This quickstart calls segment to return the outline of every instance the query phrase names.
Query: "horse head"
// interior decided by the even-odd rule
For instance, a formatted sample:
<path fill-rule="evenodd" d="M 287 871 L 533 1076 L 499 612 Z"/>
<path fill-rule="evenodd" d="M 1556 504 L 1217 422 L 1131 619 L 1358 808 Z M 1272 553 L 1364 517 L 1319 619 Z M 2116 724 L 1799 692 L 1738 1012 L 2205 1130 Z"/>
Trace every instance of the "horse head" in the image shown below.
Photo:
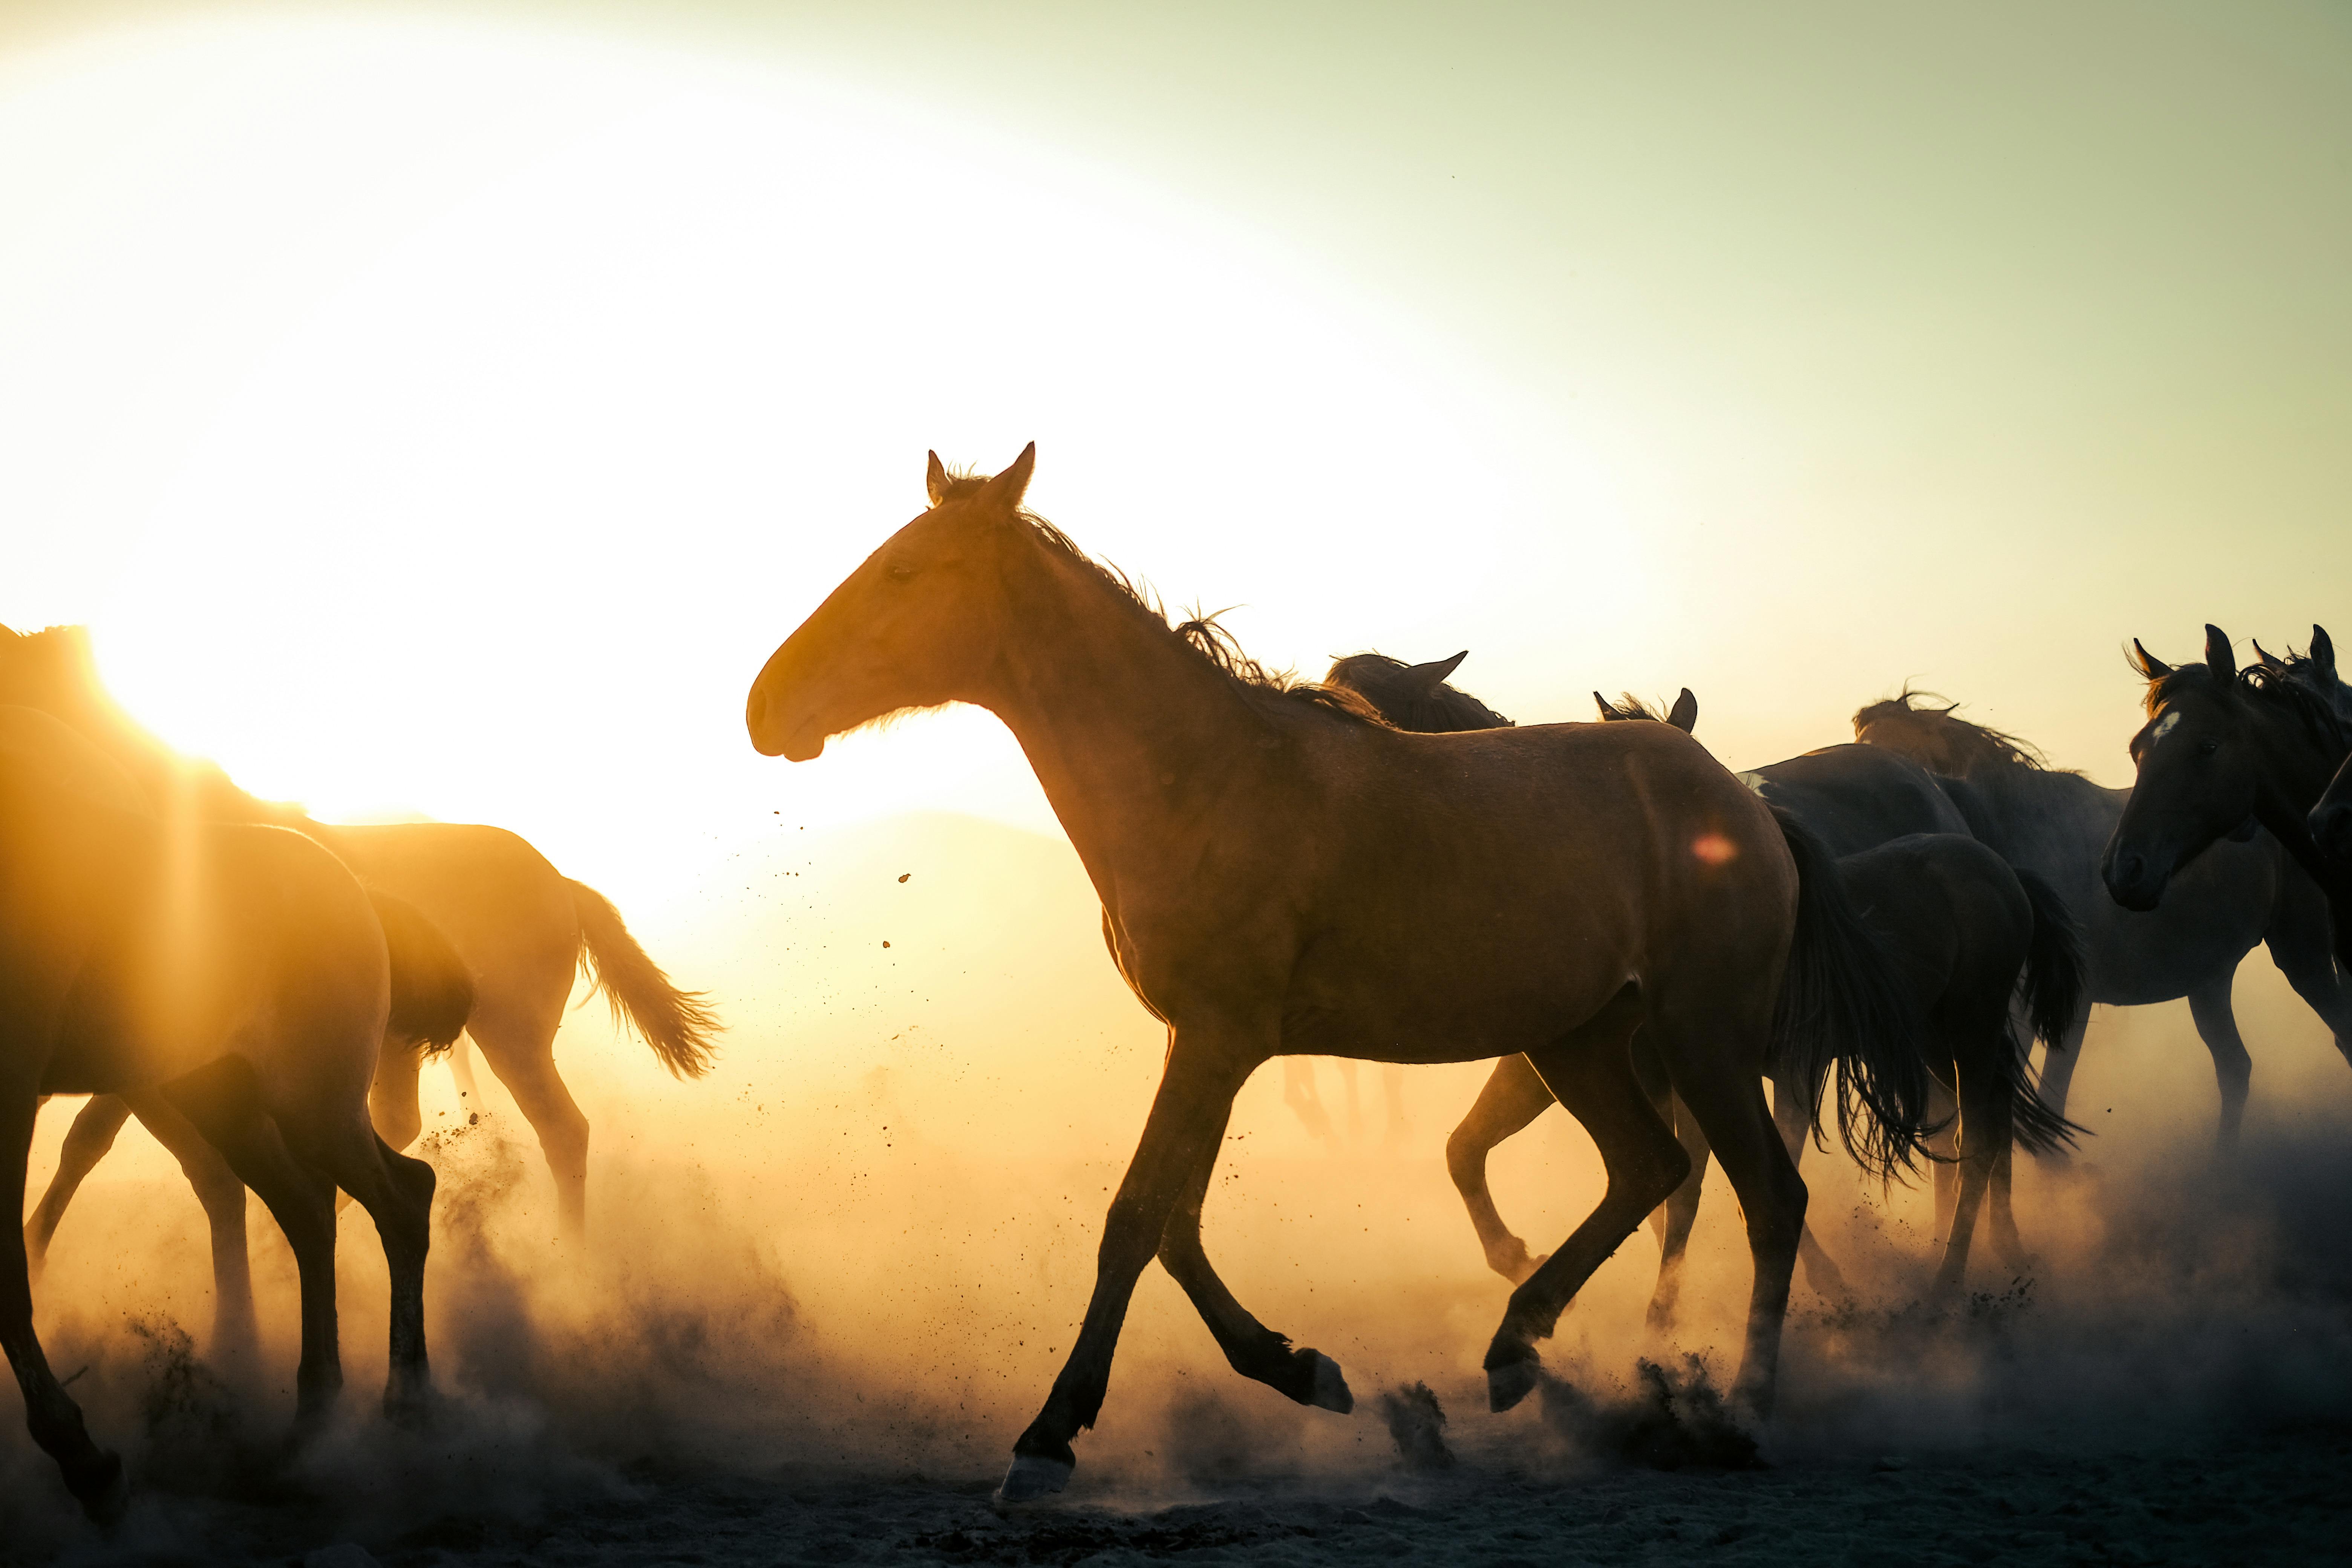
<path fill-rule="evenodd" d="M 1001 643 L 1002 593 L 981 591 L 1001 585 L 1010 552 L 1028 544 L 1021 504 L 1034 466 L 1034 442 L 1008 468 L 990 478 L 951 476 L 931 453 L 926 479 L 931 507 L 907 523 L 843 582 L 767 661 L 748 695 L 745 721 L 753 745 L 761 753 L 803 762 L 820 754 L 827 739 L 894 714 L 974 698 Z"/>
<path fill-rule="evenodd" d="M 2137 779 L 2102 858 L 2101 875 L 2112 897 L 2127 910 L 2155 910 L 2172 875 L 2219 839 L 2252 837 L 2263 769 L 2229 637 L 2208 625 L 2205 661 L 2176 668 L 2158 659 L 2135 639 L 2131 665 L 2149 683 L 2146 700 L 2147 721 L 2128 743 Z"/>

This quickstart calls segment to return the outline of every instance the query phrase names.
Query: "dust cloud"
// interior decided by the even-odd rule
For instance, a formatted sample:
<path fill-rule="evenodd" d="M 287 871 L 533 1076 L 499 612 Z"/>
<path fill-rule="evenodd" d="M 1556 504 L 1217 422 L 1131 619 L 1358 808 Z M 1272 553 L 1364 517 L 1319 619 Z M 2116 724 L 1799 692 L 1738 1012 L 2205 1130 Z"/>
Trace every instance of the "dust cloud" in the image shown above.
<path fill-rule="evenodd" d="M 1334 1063 L 1311 1074 L 1330 1131 L 1310 1132 L 1273 1064 L 1240 1097 L 1205 1217 L 1210 1257 L 1260 1320 L 1338 1360 L 1359 1400 L 1352 1418 L 1297 1407 L 1231 1373 L 1181 1292 L 1155 1268 L 1139 1289 L 1101 1420 L 1055 1524 L 993 1520 L 984 1494 L 1060 1365 L 1087 1299 L 1102 1215 L 1149 1105 L 1164 1042 L 1102 953 L 1094 900 L 1066 844 L 971 819 L 919 816 L 818 836 L 785 820 L 669 907 L 624 911 L 674 978 L 711 993 L 730 1026 L 714 1074 L 678 1084 L 589 1006 L 566 1024 L 556 1059 L 593 1125 L 588 1247 L 565 1246 L 533 1135 L 486 1070 L 478 1107 L 428 1066 L 423 1153 L 441 1174 L 427 1300 L 439 1409 L 413 1429 L 383 1419 L 386 1276 L 373 1226 L 347 1212 L 338 1254 L 347 1388 L 336 1424 L 299 1450 L 287 1447 L 296 1331 L 292 1258 L 257 1205 L 251 1230 L 266 1346 L 254 1368 L 208 1361 L 209 1266 L 201 1213 L 167 1156 L 133 1128 L 75 1203 L 37 1292 L 41 1333 L 102 1442 L 125 1453 L 137 1489 L 130 1515 L 110 1537 L 84 1526 L 16 1417 L 0 1423 L 0 1559 L 279 1557 L 355 1541 L 392 1561 L 457 1562 L 596 1539 L 578 1561 L 641 1561 L 690 1535 L 708 1557 L 853 1559 L 869 1546 L 955 1561 L 1050 1561 L 1348 1536 L 1413 1542 L 1451 1507 L 1491 1531 L 1558 1498 L 1615 1499 L 1587 1527 L 1656 1532 L 1658 1470 L 1706 1489 L 1761 1462 L 1784 1488 L 2016 1453 L 2026 1472 L 2153 1445 L 2190 1450 L 2341 1418 L 2352 1373 L 2352 1071 L 2259 953 L 2238 988 L 2257 1077 L 2243 1152 L 2215 1158 L 2211 1073 L 2180 1005 L 2095 1017 L 2071 1111 L 2095 1133 L 2065 1169 L 2020 1163 L 2016 1209 L 2034 1265 L 2012 1276 L 1980 1237 L 1967 1300 L 1926 1306 L 1933 1215 L 1925 1191 L 1871 1186 L 1839 1155 L 1808 1153 L 1812 1221 L 1854 1289 L 1832 1302 L 1799 1283 L 1771 1428 L 1749 1435 L 1723 1415 L 1749 1279 L 1738 1208 L 1717 1175 L 1705 1197 L 1673 1341 L 1643 1330 L 1655 1247 L 1640 1232 L 1598 1273 L 1547 1345 L 1544 1393 L 1506 1416 L 1486 1413 L 1480 1362 L 1508 1289 L 1486 1269 L 1444 1170 L 1444 1142 L 1487 1067 L 1407 1068 L 1396 1108 L 1376 1067 L 1360 1072 L 1354 1116 Z M 1601 1170 L 1580 1130 L 1556 1109 L 1493 1157 L 1501 1211 L 1538 1251 L 1558 1244 L 1599 1196 Z M 44 1112 L 32 1191 L 50 1172 L 71 1101 Z M 1705 1491 L 1748 1510 L 1763 1494 Z"/>

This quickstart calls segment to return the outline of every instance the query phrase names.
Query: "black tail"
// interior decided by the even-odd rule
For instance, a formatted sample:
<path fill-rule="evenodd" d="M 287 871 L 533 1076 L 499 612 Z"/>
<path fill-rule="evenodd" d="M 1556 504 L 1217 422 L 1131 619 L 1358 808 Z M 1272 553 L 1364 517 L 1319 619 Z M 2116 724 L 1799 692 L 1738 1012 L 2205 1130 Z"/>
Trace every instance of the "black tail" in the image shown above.
<path fill-rule="evenodd" d="M 469 972 L 444 933 L 415 908 L 401 900 L 372 889 L 367 892 L 383 931 L 390 963 L 391 1004 L 385 1032 L 394 1038 L 424 1044 L 429 1055 L 448 1049 L 464 1029 L 475 1000 L 475 987 Z"/>
<path fill-rule="evenodd" d="M 2065 1050 L 2067 1032 L 2073 1024 L 2082 995 L 2084 957 L 2079 930 L 2069 910 L 2053 887 L 2034 873 L 2011 868 L 2032 909 L 2032 931 L 2021 986 L 2034 1035 L 2049 1050 Z"/>
<path fill-rule="evenodd" d="M 1800 876 L 1796 928 L 1774 1021 L 1772 1063 L 1811 1090 L 1813 1132 L 1821 1136 L 1821 1089 L 1834 1065 L 1839 1131 L 1846 1150 L 1865 1170 L 1885 1179 L 1916 1165 L 1928 1089 L 1919 1010 L 1874 929 L 1847 896 L 1834 859 L 1818 839 L 1780 807 L 1773 808 Z"/>

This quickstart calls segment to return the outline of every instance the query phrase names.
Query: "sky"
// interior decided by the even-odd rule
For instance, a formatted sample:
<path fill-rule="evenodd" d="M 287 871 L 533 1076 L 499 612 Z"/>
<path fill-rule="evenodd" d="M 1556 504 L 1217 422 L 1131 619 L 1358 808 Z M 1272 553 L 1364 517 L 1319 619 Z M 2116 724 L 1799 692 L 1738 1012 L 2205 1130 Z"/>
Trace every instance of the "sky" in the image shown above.
<path fill-rule="evenodd" d="M 750 752 L 740 704 L 762 658 L 849 568 L 919 507 L 923 452 L 990 469 L 1039 442 L 1033 505 L 1177 605 L 1220 608 L 1254 654 L 1307 670 L 1366 646 L 1420 659 L 1471 649 L 1458 680 L 1521 721 L 1589 717 L 1591 689 L 1698 692 L 1701 737 L 1738 767 L 1847 738 L 1852 710 L 1913 680 L 2117 784 L 2138 693 L 2119 648 L 2191 655 L 2208 619 L 2276 648 L 2352 609 L 2352 16 L 2313 5 L 45 5 L 0 12 L 0 623 L 89 623 L 108 677 L 134 712 L 258 790 L 340 816 L 413 812 L 512 826 L 615 896 L 680 897 L 712 862 L 763 831 L 945 808 L 1051 831 L 1016 748 L 985 714 L 947 712 L 855 739 L 796 768 Z"/>

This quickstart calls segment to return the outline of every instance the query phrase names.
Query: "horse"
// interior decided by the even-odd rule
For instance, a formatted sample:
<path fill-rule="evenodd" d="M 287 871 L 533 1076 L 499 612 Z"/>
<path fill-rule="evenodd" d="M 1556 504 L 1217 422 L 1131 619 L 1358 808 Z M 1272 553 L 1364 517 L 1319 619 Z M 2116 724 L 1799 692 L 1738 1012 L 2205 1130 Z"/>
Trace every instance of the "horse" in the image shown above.
<path fill-rule="evenodd" d="M 2009 1208 L 2009 1155 L 2013 1140 L 2034 1151 L 2068 1140 L 2081 1130 L 2046 1113 L 2026 1081 L 2021 1048 L 2008 1014 L 2021 971 L 2030 1015 L 2051 1040 L 2072 1013 L 2080 971 L 2071 924 L 2045 883 L 2019 875 L 1964 833 L 1927 830 L 1840 856 L 1837 868 L 1849 894 L 1878 921 L 1927 1021 L 1926 1068 L 1958 1101 L 1963 1119 L 1959 1181 L 1943 1215 L 1949 1182 L 1937 1181 L 1939 1228 L 1948 1239 L 1934 1291 L 1948 1298 L 1962 1287 L 1977 1212 L 1989 1186 L 1994 1194 L 1994 1240 L 2012 1267 L 2024 1261 Z M 1917 769 L 1847 746 L 1738 775 L 1769 799 L 1773 792 L 1824 841 L 1913 803 L 1932 822 L 1952 809 Z M 1491 1265 L 1507 1278 L 1521 1278 L 1534 1261 L 1496 1212 L 1485 1177 L 1488 1152 L 1553 1103 L 1542 1082 L 1517 1058 L 1502 1061 L 1448 1143 L 1448 1163 Z M 1421 666 L 1365 653 L 1335 662 L 1328 679 L 1358 690 L 1401 727 L 1507 719 L 1444 682 L 1466 654 Z M 1645 1072 L 1653 1097 L 1692 1157 L 1693 1173 L 1660 1214 L 1661 1264 L 1648 1317 L 1654 1329 L 1670 1327 L 1678 1297 L 1681 1268 L 1708 1159 L 1703 1133 L 1675 1108 L 1666 1084 Z M 1774 1110 L 1793 1157 L 1801 1161 L 1816 1085 L 1797 1081 L 1774 1064 Z M 1593 694 L 1604 722 L 1663 717 L 1631 694 L 1616 703 Z M 1815 1287 L 1834 1292 L 1841 1277 L 1808 1235 L 1803 1257 Z M 1695 729 L 1698 703 L 1684 687 L 1662 721 L 1688 733 Z M 1634 1040 L 1637 1072 L 1647 1055 Z"/>
<path fill-rule="evenodd" d="M 333 855 L 303 836 L 268 826 L 202 823 L 123 811 L 59 784 L 16 754 L 0 758 L 0 1196 L 20 1215 L 36 1110 L 45 1094 L 114 1093 L 152 1123 L 184 1125 L 212 1146 L 271 1209 L 295 1254 L 300 1280 L 302 1327 L 296 1432 L 315 1431 L 341 1384 L 333 1268 L 336 1188 L 352 1194 L 376 1221 L 391 1279 L 389 1413 L 410 1414 L 430 1396 L 422 1298 L 434 1170 L 387 1147 L 369 1125 L 367 1096 L 390 1010 L 385 931 L 362 888 Z M 21 1231 L 10 1224 L 0 1245 L 0 1340 L 25 1395 L 28 1429 L 92 1518 L 110 1518 L 124 1499 L 121 1459 L 91 1441 L 80 1411 L 52 1373 L 33 1327 L 30 1279 Z"/>
<path fill-rule="evenodd" d="M 1336 1145 L 1339 1133 L 1318 1090 L 1315 1058 L 1295 1056 L 1283 1058 L 1284 1101 L 1313 1137 Z M 1403 1069 L 1397 1064 L 1382 1064 L 1381 1081 L 1388 1110 L 1382 1143 L 1392 1146 L 1402 1139 L 1409 1126 L 1404 1111 Z M 1346 1103 L 1346 1136 L 1350 1144 L 1361 1143 L 1364 1128 L 1358 1061 L 1341 1057 L 1333 1060 L 1341 1076 Z"/>
<path fill-rule="evenodd" d="M 709 1070 L 718 1017 L 702 995 L 680 992 L 633 938 L 612 903 L 588 886 L 563 877 L 527 840 L 499 827 L 435 823 L 350 826 L 319 823 L 297 808 L 256 799 L 213 765 L 184 759 L 134 722 L 103 689 L 82 627 L 59 627 L 22 635 L 0 626 L 0 702 L 44 710 L 89 739 L 122 767 L 154 806 L 212 820 L 270 824 L 303 833 L 335 853 L 364 884 L 412 904 L 452 942 L 473 975 L 478 996 L 466 1029 L 540 1139 L 556 1188 L 561 1231 L 575 1241 L 584 1234 L 588 1124 L 555 1068 L 552 1045 L 578 973 L 604 991 L 617 1026 L 634 1028 L 674 1075 L 691 1079 Z M 126 1117 L 125 1108 L 100 1098 L 80 1111 L 51 1190 L 59 1209 L 109 1147 Z M 374 1088 L 375 1122 L 394 1146 L 405 1148 L 422 1130 L 415 1075 L 395 1066 Z"/>
<path fill-rule="evenodd" d="M 2140 1006 L 2187 997 L 2195 1026 L 2212 1058 L 2221 1098 L 2216 1145 L 2226 1152 L 2237 1146 L 2252 1067 L 2234 1019 L 2230 994 L 2240 960 L 2261 941 L 2297 994 L 2328 1026 L 2337 1048 L 2352 1060 L 2352 994 L 2332 961 L 2326 900 L 2317 886 L 2291 862 L 2279 839 L 2235 821 L 2230 827 L 2252 837 L 2219 844 L 2179 871 L 2180 894 L 2154 910 L 2131 910 L 2109 897 L 2102 885 L 2101 860 L 2134 792 L 2101 786 L 2075 773 L 2050 768 L 2036 750 L 2017 738 L 1957 717 L 1953 707 L 1910 689 L 1862 708 L 1853 719 L 1858 741 L 1907 755 L 1932 772 L 1967 816 L 1971 831 L 2014 866 L 2032 872 L 2054 887 L 2083 936 L 2086 981 L 2063 1049 L 2045 1054 L 2040 1078 L 2040 1097 L 2053 1111 L 2063 1114 L 2092 1003 Z"/>
<path fill-rule="evenodd" d="M 413 907 L 377 889 L 364 889 L 384 933 L 391 999 L 379 1056 L 378 1082 L 388 1067 L 408 1054 L 446 1050 L 464 1029 L 474 994 L 470 977 L 443 935 Z M 190 1124 L 165 1107 L 149 1104 L 141 1120 L 180 1163 L 208 1218 L 215 1270 L 215 1321 L 211 1339 L 215 1354 L 249 1362 L 258 1344 L 247 1243 L 245 1185 L 220 1153 Z M 127 773 L 89 741 L 44 712 L 0 706 L 0 753 L 50 784 L 120 812 L 152 816 L 147 802 Z M 70 1188 L 54 1182 L 23 1228 L 30 1279 L 37 1285 Z M 119 1096 L 94 1097 L 130 1114 Z"/>
<path fill-rule="evenodd" d="M 2100 861 L 2102 879 L 2116 903 L 2134 911 L 2158 909 L 2169 884 L 2183 879 L 2217 843 L 2261 826 L 2296 860 L 2329 902 L 2337 957 L 2352 967 L 2352 880 L 2322 857 L 2309 827 L 2311 815 L 2352 752 L 2352 728 L 2338 710 L 2331 647 L 2315 627 L 2315 654 L 2260 662 L 2240 672 L 2228 635 L 2208 625 L 2205 662 L 2175 668 L 2156 659 L 2135 639 L 2134 666 L 2148 682 L 2145 701 L 2147 720 L 2128 743 L 2137 780 Z"/>
<path fill-rule="evenodd" d="M 1805 1196 L 1760 1091 L 1762 1062 L 1796 1019 L 1822 1020 L 1804 1038 L 1838 1065 L 1843 1131 L 1873 1169 L 1899 1168 L 1916 1157 L 1924 1087 L 1898 984 L 1811 843 L 1678 731 L 1656 725 L 1570 725 L 1423 736 L 1388 727 L 1355 695 L 1269 673 L 1209 621 L 1173 626 L 1130 584 L 1024 506 L 1034 444 L 996 476 L 952 475 L 931 455 L 926 509 L 890 536 L 771 655 L 746 697 L 745 726 L 761 754 L 814 760 L 830 739 L 893 715 L 961 701 L 994 711 L 1021 743 L 1100 898 L 1110 956 L 1136 995 L 1170 1030 L 1162 1077 L 1135 1153 L 1109 1207 L 1084 1324 L 1038 1415 L 1018 1438 L 998 1497 L 1014 1502 L 1061 1489 L 1076 1465 L 1072 1441 L 1098 1416 L 1120 1326 L 1140 1270 L 1157 1256 L 1194 1301 L 1234 1368 L 1304 1404 L 1344 1412 L 1353 1405 L 1337 1364 L 1261 1326 L 1214 1277 L 1200 1242 L 1200 1215 L 1236 1090 L 1268 1058 L 1299 1053 L 1423 1064 L 1522 1054 L 1594 1137 L 1610 1177 L 1590 1217 L 1517 1289 L 1484 1358 L 1491 1407 L 1508 1410 L 1538 1385 L 1541 1341 L 1589 1275 L 1686 1175 L 1689 1161 L 1633 1078 L 1626 1042 L 1642 1029 L 1722 1160 L 1746 1214 L 1755 1278 L 1735 1402 L 1757 1420 L 1768 1414 Z"/>

